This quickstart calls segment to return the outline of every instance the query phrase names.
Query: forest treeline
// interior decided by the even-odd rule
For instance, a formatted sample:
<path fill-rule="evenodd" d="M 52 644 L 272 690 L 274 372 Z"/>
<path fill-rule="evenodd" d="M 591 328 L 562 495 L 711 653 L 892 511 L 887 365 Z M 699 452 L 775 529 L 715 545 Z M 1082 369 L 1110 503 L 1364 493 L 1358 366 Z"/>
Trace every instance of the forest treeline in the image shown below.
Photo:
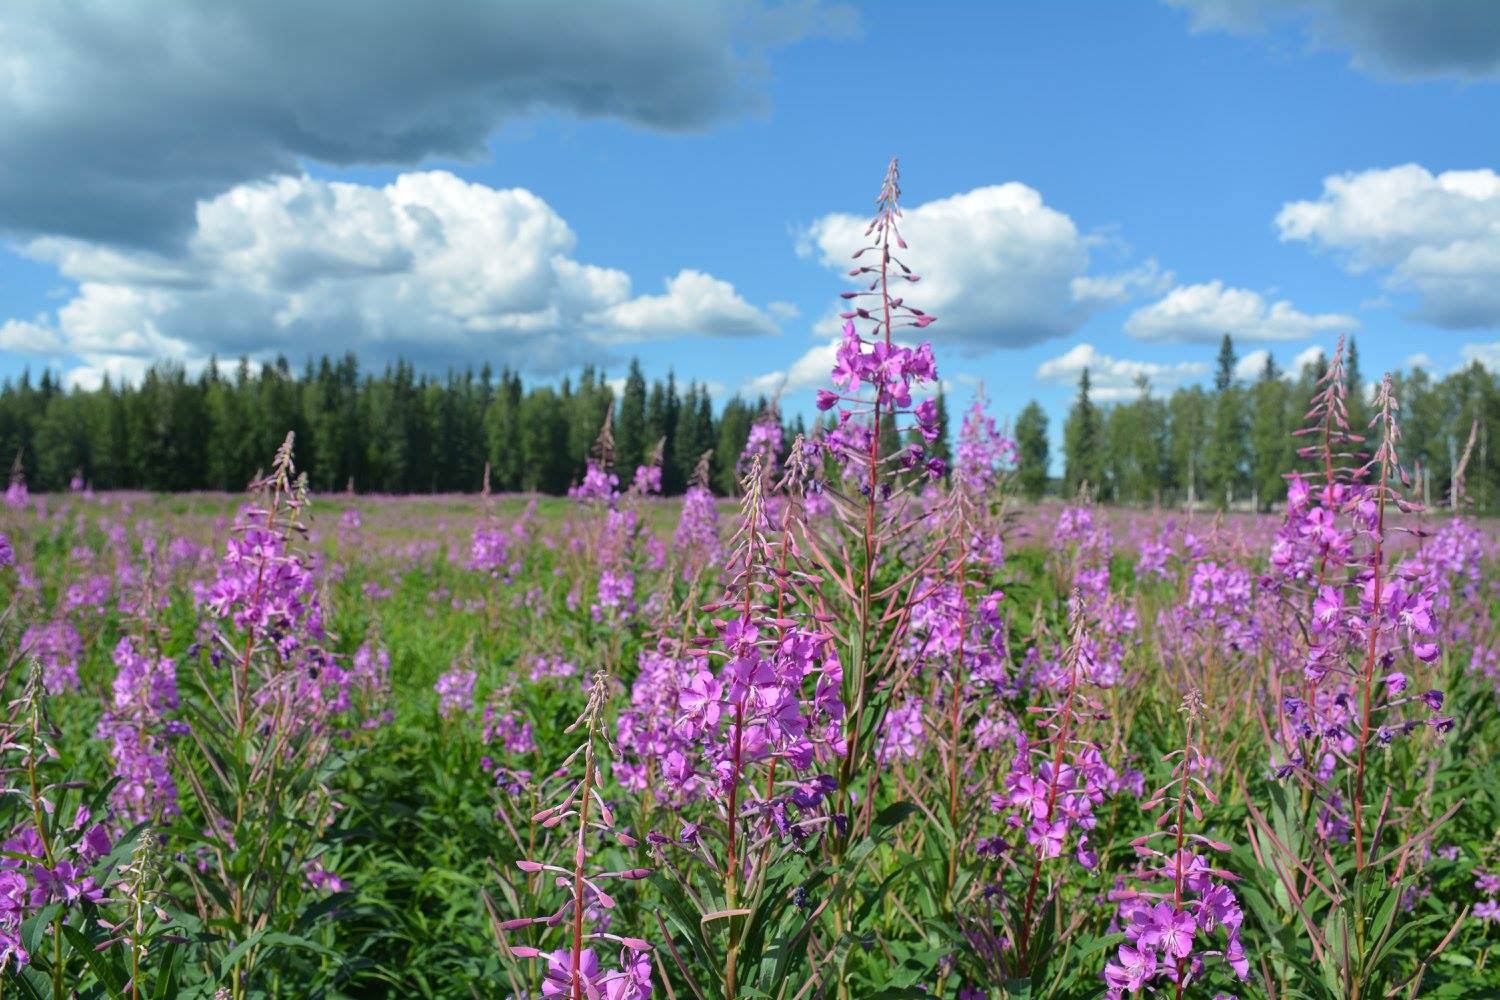
<path fill-rule="evenodd" d="M 66 389 L 51 372 L 0 383 L 0 456 L 19 456 L 29 485 L 38 490 L 63 490 L 76 475 L 98 489 L 241 490 L 291 429 L 297 433 L 297 458 L 315 490 L 393 493 L 475 492 L 489 464 L 492 490 L 562 493 L 580 477 L 607 411 L 612 408 L 616 468 L 631 470 L 661 441 L 665 492 L 681 493 L 701 456 L 712 449 L 711 485 L 722 494 L 734 491 L 736 465 L 753 422 L 767 411 L 767 400 L 735 397 L 716 407 L 706 386 L 669 377 L 648 382 L 634 361 L 618 395 L 595 367 L 554 384 L 526 384 L 515 371 L 483 368 L 434 377 L 400 361 L 375 374 L 349 356 L 310 363 L 298 374 L 284 359 L 257 366 L 245 360 L 228 369 L 212 363 L 194 377 L 172 363 L 153 366 L 137 384 Z M 1322 363 L 1285 374 L 1271 356 L 1253 380 L 1237 379 L 1235 345 L 1224 337 L 1212 385 L 1183 387 L 1161 397 L 1142 379 L 1134 399 L 1097 403 L 1086 369 L 1062 430 L 1061 478 L 1054 477 L 1047 416 L 1035 401 L 1022 408 L 1011 428 L 1019 451 L 1019 488 L 1028 495 L 1074 494 L 1085 481 L 1095 496 L 1109 502 L 1270 506 L 1285 496 L 1284 470 L 1295 464 L 1293 430 L 1300 426 Z M 1465 496 L 1486 509 L 1500 502 L 1500 456 L 1488 452 L 1489 428 L 1500 427 L 1500 382 L 1477 362 L 1438 379 L 1419 369 L 1399 376 L 1403 464 L 1418 473 L 1416 496 L 1442 503 L 1473 431 L 1474 445 L 1465 476 Z M 1356 346 L 1350 341 L 1348 366 L 1350 422 L 1361 428 L 1370 418 Z M 783 427 L 786 442 L 805 429 L 799 415 Z M 946 439 L 934 451 L 947 455 Z"/>
<path fill-rule="evenodd" d="M 1270 355 L 1252 380 L 1236 379 L 1238 359 L 1231 337 L 1223 337 L 1211 386 L 1183 386 L 1164 398 L 1150 394 L 1143 379 L 1135 398 L 1101 407 L 1092 400 L 1089 371 L 1084 370 L 1063 430 L 1064 477 L 1056 487 L 1071 495 L 1085 481 L 1098 498 L 1118 503 L 1175 505 L 1194 500 L 1216 507 L 1254 505 L 1263 509 L 1285 498 L 1285 469 L 1310 467 L 1297 459 L 1294 432 L 1303 426 L 1316 383 L 1328 371 L 1325 358 L 1285 373 Z M 1412 478 L 1407 494 L 1432 506 L 1447 502 L 1456 470 L 1463 469 L 1461 498 L 1485 510 L 1500 504 L 1500 455 L 1488 452 L 1489 428 L 1500 430 L 1500 382 L 1477 361 L 1438 379 L 1420 368 L 1393 375 L 1395 395 L 1400 404 L 1399 461 Z M 1357 433 L 1367 433 L 1371 412 L 1370 384 L 1360 369 L 1357 345 L 1349 340 L 1345 364 L 1349 423 Z M 1035 439 L 1038 419 L 1045 439 L 1045 416 L 1030 406 L 1016 424 L 1024 455 L 1027 436 Z"/>
<path fill-rule="evenodd" d="M 704 385 L 669 378 L 648 383 L 634 361 L 618 399 L 600 371 L 591 367 L 554 385 L 526 385 L 515 371 L 469 370 L 440 377 L 422 374 L 406 361 L 366 374 L 353 355 L 310 363 L 299 375 L 282 359 L 256 367 L 244 359 L 227 372 L 214 362 L 193 378 L 179 365 L 157 364 L 136 385 L 104 384 L 95 390 L 65 389 L 51 372 L 0 384 L 0 455 L 21 456 L 25 477 L 33 490 L 64 490 L 76 474 L 96 489 L 242 490 L 290 431 L 295 431 L 297 461 L 314 490 L 394 493 L 477 492 L 488 462 L 492 490 L 561 493 L 579 479 L 610 407 L 614 406 L 615 467 L 632 471 L 660 442 L 663 448 L 663 487 L 681 493 L 701 456 L 712 448 L 711 479 L 717 490 L 729 491 L 751 423 L 766 410 L 768 401 L 733 398 L 716 410 Z M 786 432 L 802 430 L 797 417 Z"/>

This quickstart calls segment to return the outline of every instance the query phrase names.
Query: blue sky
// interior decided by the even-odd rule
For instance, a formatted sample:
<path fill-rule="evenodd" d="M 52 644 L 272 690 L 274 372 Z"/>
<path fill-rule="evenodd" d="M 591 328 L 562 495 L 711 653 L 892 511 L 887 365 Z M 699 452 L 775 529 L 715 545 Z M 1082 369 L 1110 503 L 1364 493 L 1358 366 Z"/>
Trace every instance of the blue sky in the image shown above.
<path fill-rule="evenodd" d="M 1178 0 L 1172 3 L 697 4 L 474 4 L 433 0 L 421 22 L 342 4 L 222 7 L 145 19 L 136 4 L 19 4 L 0 17 L 0 133 L 11 137 L 0 174 L 0 377 L 50 366 L 78 384 L 136 375 L 159 357 L 199 366 L 210 356 L 354 352 L 374 366 L 400 354 L 431 370 L 490 360 L 543 380 L 593 361 L 618 377 L 633 354 L 653 373 L 706 380 L 725 393 L 762 391 L 785 380 L 787 406 L 804 410 L 824 378 L 839 275 L 889 156 L 900 154 L 913 260 L 927 276 L 909 298 L 934 312 L 939 366 L 960 404 L 979 380 L 1002 415 L 1036 398 L 1059 420 L 1085 363 L 1107 399 L 1130 395 L 1139 372 L 1159 391 L 1208 378 L 1220 333 L 1232 333 L 1249 370 L 1267 350 L 1283 365 L 1352 332 L 1368 378 L 1414 360 L 1443 372 L 1474 358 L 1500 362 L 1500 137 L 1500 6 L 1456 0 Z"/>

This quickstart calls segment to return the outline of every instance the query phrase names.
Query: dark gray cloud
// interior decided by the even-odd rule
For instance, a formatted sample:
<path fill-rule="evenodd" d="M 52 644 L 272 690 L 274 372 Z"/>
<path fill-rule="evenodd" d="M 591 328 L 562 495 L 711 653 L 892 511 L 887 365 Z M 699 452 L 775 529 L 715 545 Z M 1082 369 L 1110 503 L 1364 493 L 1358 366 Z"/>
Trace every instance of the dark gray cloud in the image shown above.
<path fill-rule="evenodd" d="M 428 157 L 465 157 L 482 153 L 487 138 L 505 122 L 544 112 L 616 120 L 668 131 L 695 130 L 755 110 L 763 99 L 756 85 L 768 50 L 807 35 L 845 30 L 850 14 L 813 2 L 765 5 L 755 0 L 428 0 L 417 3 L 256 0 L 252 3 L 145 4 L 120 0 L 12 0 L 0 13 L 0 230 L 15 236 L 62 235 L 109 243 L 167 247 L 191 230 L 196 203 L 244 181 L 297 171 L 299 159 L 336 165 L 417 163 Z"/>
<path fill-rule="evenodd" d="M 1252 32 L 1287 19 L 1304 19 L 1311 39 L 1317 44 L 1347 50 L 1357 67 L 1403 77 L 1437 76 L 1488 77 L 1500 73 L 1500 4 L 1493 0 L 1166 0 L 1169 4 L 1189 10 L 1195 29 Z"/>

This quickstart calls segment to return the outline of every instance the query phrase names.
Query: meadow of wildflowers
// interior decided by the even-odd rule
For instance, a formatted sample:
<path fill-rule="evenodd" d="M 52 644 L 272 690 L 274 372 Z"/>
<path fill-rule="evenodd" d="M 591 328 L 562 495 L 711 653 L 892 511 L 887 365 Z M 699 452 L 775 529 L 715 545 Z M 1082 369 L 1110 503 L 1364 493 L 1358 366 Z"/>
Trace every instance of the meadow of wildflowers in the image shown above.
<path fill-rule="evenodd" d="M 843 339 L 817 406 L 836 420 L 791 441 L 772 412 L 751 429 L 733 505 L 714 500 L 704 460 L 681 502 L 661 499 L 660 451 L 638 469 L 617 468 L 607 420 L 586 473 L 566 500 L 309 496 L 290 435 L 245 498 L 30 493 L 16 477 L 0 510 L 0 788 L 0 999 L 73 997 L 875 998 L 1375 998 L 1500 996 L 1500 679 L 1495 532 L 1480 522 L 1420 508 L 1403 490 L 1400 402 L 1386 379 L 1367 428 L 1350 425 L 1338 349 L 1309 405 L 1283 513 L 1222 516 L 1013 501 L 1014 444 L 981 399 L 963 418 L 950 467 L 934 454 L 941 359 L 922 337 L 921 282 L 902 260 L 899 174 L 890 164 L 843 303 Z"/>

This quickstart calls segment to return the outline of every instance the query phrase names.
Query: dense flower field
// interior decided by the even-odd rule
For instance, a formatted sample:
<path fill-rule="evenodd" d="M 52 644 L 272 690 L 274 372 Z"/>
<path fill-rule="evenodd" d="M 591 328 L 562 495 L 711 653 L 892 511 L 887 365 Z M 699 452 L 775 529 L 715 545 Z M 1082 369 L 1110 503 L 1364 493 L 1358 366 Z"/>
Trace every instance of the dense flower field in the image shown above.
<path fill-rule="evenodd" d="M 981 402 L 964 417 L 951 468 L 929 454 L 940 358 L 912 337 L 934 320 L 904 300 L 921 287 L 902 263 L 894 162 L 846 297 L 845 340 L 818 406 L 838 419 L 806 440 L 782 441 L 778 420 L 759 424 L 740 460 L 741 497 L 727 506 L 698 484 L 680 503 L 660 500 L 660 468 L 615 469 L 607 421 L 587 476 L 566 500 L 308 496 L 290 437 L 248 496 L 31 495 L 15 480 L 0 511 L 0 686 L 8 706 L 0 736 L 0 997 L 779 997 L 1474 997 L 1500 992 L 1500 676 L 1495 535 L 1479 522 L 1419 509 L 1402 495 L 1398 402 L 1385 383 L 1371 428 L 1348 427 L 1339 353 L 1311 401 L 1285 513 L 1263 518 L 1014 503 L 1008 486 L 1015 448 Z"/>

